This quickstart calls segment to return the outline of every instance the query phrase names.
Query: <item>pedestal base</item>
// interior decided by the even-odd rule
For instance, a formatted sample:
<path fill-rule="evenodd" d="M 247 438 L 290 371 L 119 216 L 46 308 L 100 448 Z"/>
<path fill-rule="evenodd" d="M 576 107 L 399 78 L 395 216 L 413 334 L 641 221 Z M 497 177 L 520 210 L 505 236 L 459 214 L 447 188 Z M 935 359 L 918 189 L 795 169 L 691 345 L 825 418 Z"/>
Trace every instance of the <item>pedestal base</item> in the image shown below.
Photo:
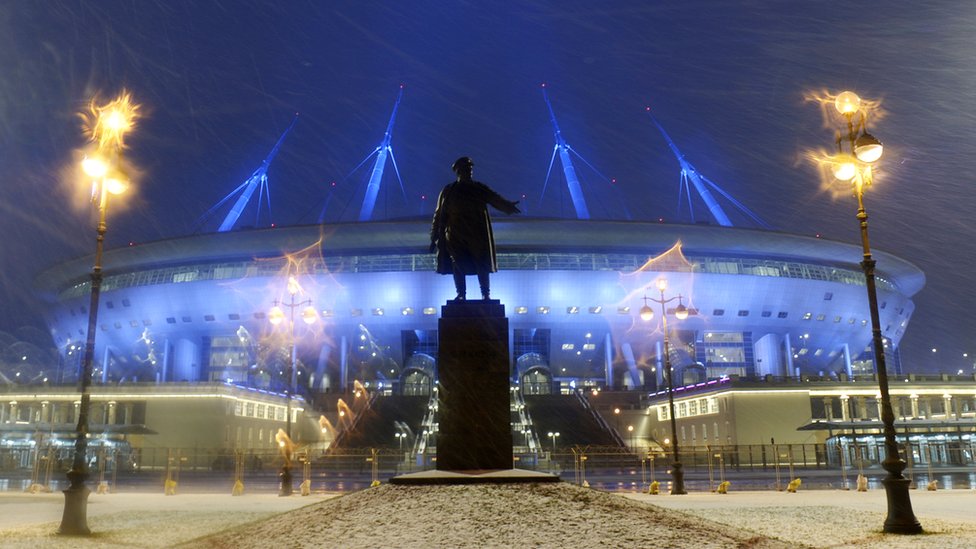
<path fill-rule="evenodd" d="M 445 485 L 478 484 L 528 483 L 559 482 L 559 477 L 551 474 L 519 469 L 509 469 L 494 471 L 447 471 L 437 470 L 406 474 L 391 478 L 389 483 L 399 485 Z"/>
<path fill-rule="evenodd" d="M 439 429 L 436 442 L 437 454 L 436 468 L 441 471 L 469 471 L 510 470 L 513 460 L 510 403 L 510 376 L 508 334 L 508 322 L 504 315 L 504 307 L 496 300 L 452 302 L 443 307 L 439 325 L 439 357 L 438 361 L 439 393 Z"/>

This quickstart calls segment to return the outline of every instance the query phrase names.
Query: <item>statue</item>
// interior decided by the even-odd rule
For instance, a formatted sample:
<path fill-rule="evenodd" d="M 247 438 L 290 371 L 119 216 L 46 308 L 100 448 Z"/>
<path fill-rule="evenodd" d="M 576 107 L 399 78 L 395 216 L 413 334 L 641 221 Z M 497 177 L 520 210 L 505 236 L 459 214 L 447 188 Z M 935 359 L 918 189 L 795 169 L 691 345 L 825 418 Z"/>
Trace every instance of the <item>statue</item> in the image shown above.
<path fill-rule="evenodd" d="M 473 180 L 473 161 L 468 157 L 460 157 L 451 167 L 457 175 L 456 181 L 445 186 L 439 196 L 432 222 L 430 252 L 437 252 L 437 274 L 452 274 L 457 292 L 456 301 L 464 301 L 466 297 L 466 275 L 477 275 L 483 300 L 490 299 L 489 273 L 497 271 L 496 257 L 491 222 L 487 207 L 489 205 L 509 215 L 520 212 L 517 201 L 508 201 L 484 184 Z"/>

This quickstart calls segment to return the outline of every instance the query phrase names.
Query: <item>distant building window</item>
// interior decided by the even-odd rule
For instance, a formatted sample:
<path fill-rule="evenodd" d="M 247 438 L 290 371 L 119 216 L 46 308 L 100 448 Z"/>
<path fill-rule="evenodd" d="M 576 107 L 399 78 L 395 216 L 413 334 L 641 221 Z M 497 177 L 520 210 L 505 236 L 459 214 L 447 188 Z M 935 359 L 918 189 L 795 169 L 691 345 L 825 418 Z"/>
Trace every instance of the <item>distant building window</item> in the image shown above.
<path fill-rule="evenodd" d="M 589 307 L 589 313 L 592 314 L 600 314 L 602 311 L 602 306 L 592 306 L 594 307 Z"/>
<path fill-rule="evenodd" d="M 181 318 L 182 322 L 187 323 L 188 323 L 192 322 L 192 318 L 189 316 L 182 316 Z"/>
<path fill-rule="evenodd" d="M 630 313 L 630 307 L 628 306 L 624 306 L 622 307 L 618 307 L 617 312 L 622 315 L 626 315 Z"/>
<path fill-rule="evenodd" d="M 235 321 L 240 320 L 240 315 L 236 313 L 230 313 L 232 314 L 228 314 L 228 319 L 231 320 Z"/>
<path fill-rule="evenodd" d="M 825 301 L 829 301 L 832 300 L 833 296 L 833 293 L 831 292 L 826 292 L 824 295 L 824 299 Z"/>
<path fill-rule="evenodd" d="M 122 298 L 122 303 L 123 307 L 130 307 L 131 305 L 130 300 L 126 298 L 124 298 L 123 300 Z"/>
<path fill-rule="evenodd" d="M 818 314 L 816 320 L 818 321 L 822 321 L 825 319 L 825 315 L 823 314 Z"/>
<path fill-rule="evenodd" d="M 835 323 L 840 323 L 842 319 L 842 317 L 838 316 L 836 316 L 833 321 Z"/>
<path fill-rule="evenodd" d="M 359 308 L 355 308 L 350 311 L 351 316 L 356 317 L 362 316 L 363 314 L 363 310 Z"/>
<path fill-rule="evenodd" d="M 882 302 L 881 306 L 880 304 L 880 309 L 885 309 L 887 304 L 887 302 Z"/>
<path fill-rule="evenodd" d="M 725 309 L 714 309 L 713 312 L 713 316 L 723 316 L 725 311 L 723 310 Z"/>
<path fill-rule="evenodd" d="M 264 319 L 266 316 L 264 312 L 256 312 L 252 315 L 255 319 L 260 320 Z"/>
<path fill-rule="evenodd" d="M 749 311 L 747 310 L 739 310 L 737 314 L 738 314 L 739 317 L 745 317 L 749 315 Z"/>
<path fill-rule="evenodd" d="M 761 313 L 761 317 L 763 318 L 767 318 L 771 317 L 772 314 L 771 311 L 762 311 Z"/>
<path fill-rule="evenodd" d="M 112 301 L 107 301 L 106 303 L 106 307 L 109 309 L 114 309 L 114 302 Z"/>
<path fill-rule="evenodd" d="M 778 312 L 777 317 L 780 319 L 784 319 L 788 317 L 788 312 L 783 311 L 779 311 L 781 312 Z"/>
<path fill-rule="evenodd" d="M 142 322 L 144 326 L 148 327 L 152 325 L 152 324 L 151 320 L 147 319 L 144 319 Z"/>
<path fill-rule="evenodd" d="M 135 320 L 131 320 L 129 321 L 130 327 L 136 328 L 139 327 L 139 322 Z"/>
<path fill-rule="evenodd" d="M 808 312 L 805 312 L 802 318 L 804 320 L 810 320 L 812 317 L 812 313 Z"/>
<path fill-rule="evenodd" d="M 215 321 L 215 316 L 211 314 L 209 314 L 204 316 L 204 320 L 208 322 L 212 322 Z"/>
<path fill-rule="evenodd" d="M 114 321 L 114 327 L 117 329 L 121 329 L 121 327 L 122 327 L 120 322 L 116 321 L 115 323 Z"/>

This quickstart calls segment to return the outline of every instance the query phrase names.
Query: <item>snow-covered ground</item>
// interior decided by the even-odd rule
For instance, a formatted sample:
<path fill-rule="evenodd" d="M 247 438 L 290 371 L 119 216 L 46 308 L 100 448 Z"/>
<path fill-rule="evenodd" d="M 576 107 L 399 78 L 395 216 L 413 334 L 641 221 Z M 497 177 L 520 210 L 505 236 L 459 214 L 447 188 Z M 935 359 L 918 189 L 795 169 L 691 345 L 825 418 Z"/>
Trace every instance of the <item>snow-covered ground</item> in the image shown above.
<path fill-rule="evenodd" d="M 229 495 L 93 494 L 89 501 L 89 523 L 96 534 L 88 538 L 66 538 L 55 535 L 63 507 L 62 494 L 0 494 L 0 547 L 166 547 L 183 544 L 188 547 L 702 547 L 876 547 L 913 548 L 976 547 L 976 490 L 912 491 L 914 509 L 927 533 L 920 536 L 895 536 L 880 533 L 886 504 L 881 489 L 866 493 L 833 491 L 767 492 L 693 493 L 685 496 L 609 494 L 564 483 L 513 485 L 418 486 L 385 485 L 336 497 L 332 494 L 279 498 L 271 494 L 234 497 Z"/>

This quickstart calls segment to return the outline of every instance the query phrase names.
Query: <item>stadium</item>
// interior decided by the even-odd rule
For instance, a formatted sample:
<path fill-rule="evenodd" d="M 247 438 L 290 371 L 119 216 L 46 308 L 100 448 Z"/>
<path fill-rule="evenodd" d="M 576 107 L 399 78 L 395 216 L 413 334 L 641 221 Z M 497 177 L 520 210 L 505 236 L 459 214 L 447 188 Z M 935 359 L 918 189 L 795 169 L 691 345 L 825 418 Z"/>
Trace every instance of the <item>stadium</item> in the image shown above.
<path fill-rule="evenodd" d="M 734 227 L 713 191 L 765 228 L 763 221 L 693 167 L 655 118 L 651 117 L 680 164 L 681 194 L 696 192 L 712 217 L 709 223 L 673 224 L 625 219 L 592 219 L 574 161 L 581 158 L 564 140 L 544 87 L 555 137 L 549 176 L 557 159 L 575 219 L 517 217 L 494 221 L 500 271 L 492 277 L 492 296 L 504 303 L 510 322 L 512 377 L 528 393 L 562 392 L 583 387 L 655 390 L 662 381 L 663 335 L 660 314 L 649 322 L 639 320 L 640 307 L 659 297 L 657 283 L 665 278 L 670 311 L 682 304 L 693 314 L 668 325 L 675 379 L 687 383 L 736 376 L 849 376 L 873 372 L 870 330 L 859 246 L 769 230 Z M 269 193 L 267 172 L 291 125 L 255 173 L 208 212 L 237 197 L 217 231 L 106 251 L 95 354 L 96 378 L 103 382 L 220 381 L 275 390 L 287 385 L 294 346 L 299 384 L 318 392 L 347 391 L 357 379 L 368 387 L 405 394 L 428 394 L 436 377 L 438 308 L 454 295 L 451 279 L 435 274 L 433 255 L 427 253 L 429 218 L 373 219 L 385 166 L 391 162 L 399 176 L 390 142 L 402 88 L 381 143 L 359 166 L 374 158 L 357 221 L 325 222 L 302 226 L 239 229 L 238 222 L 254 191 Z M 84 257 L 52 267 L 37 277 L 36 291 L 49 305 L 47 321 L 62 356 L 61 381 L 75 373 L 87 327 L 92 257 Z M 914 310 L 912 298 L 924 285 L 924 274 L 908 261 L 877 251 L 881 323 L 894 372 L 899 371 L 897 348 Z M 290 312 L 291 322 L 270 323 Z M 296 312 L 311 323 L 295 322 Z"/>

